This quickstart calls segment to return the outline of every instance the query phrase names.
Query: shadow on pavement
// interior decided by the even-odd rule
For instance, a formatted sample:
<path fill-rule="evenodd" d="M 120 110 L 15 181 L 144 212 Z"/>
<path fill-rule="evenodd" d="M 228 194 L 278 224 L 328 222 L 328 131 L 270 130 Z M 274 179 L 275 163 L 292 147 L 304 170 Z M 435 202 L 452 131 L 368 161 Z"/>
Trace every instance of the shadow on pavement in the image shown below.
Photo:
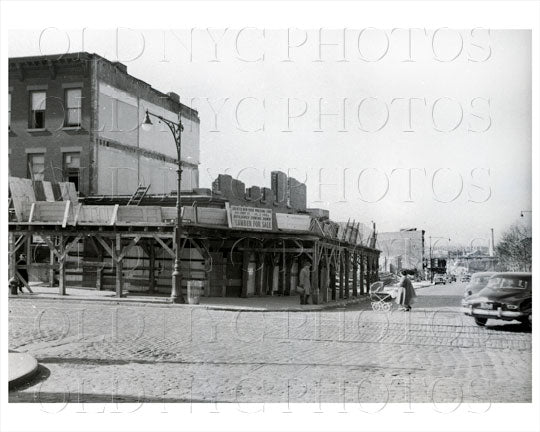
<path fill-rule="evenodd" d="M 36 373 L 29 380 L 13 389 L 9 389 L 10 398 L 12 393 L 16 393 L 18 391 L 24 390 L 36 385 L 45 380 L 51 375 L 50 370 L 41 364 L 38 364 L 38 368 Z"/>
<path fill-rule="evenodd" d="M 531 333 L 531 329 L 527 326 L 521 323 L 517 322 L 510 322 L 504 323 L 500 322 L 491 326 L 489 320 L 485 326 L 486 329 L 496 331 L 500 331 L 520 333 Z"/>

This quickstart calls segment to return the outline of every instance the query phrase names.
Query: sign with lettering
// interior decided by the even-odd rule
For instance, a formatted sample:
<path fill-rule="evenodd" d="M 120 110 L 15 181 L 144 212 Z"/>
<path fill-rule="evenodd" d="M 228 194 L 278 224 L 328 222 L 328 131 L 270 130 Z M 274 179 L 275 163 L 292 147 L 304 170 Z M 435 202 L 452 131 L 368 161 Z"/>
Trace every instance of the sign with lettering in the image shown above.
<path fill-rule="evenodd" d="M 267 230 L 272 230 L 272 209 L 261 208 L 240 206 L 230 206 L 231 228 Z"/>
<path fill-rule="evenodd" d="M 311 230 L 310 229 L 311 217 L 308 215 L 290 214 L 280 213 L 276 213 L 277 228 L 281 230 L 307 231 Z"/>

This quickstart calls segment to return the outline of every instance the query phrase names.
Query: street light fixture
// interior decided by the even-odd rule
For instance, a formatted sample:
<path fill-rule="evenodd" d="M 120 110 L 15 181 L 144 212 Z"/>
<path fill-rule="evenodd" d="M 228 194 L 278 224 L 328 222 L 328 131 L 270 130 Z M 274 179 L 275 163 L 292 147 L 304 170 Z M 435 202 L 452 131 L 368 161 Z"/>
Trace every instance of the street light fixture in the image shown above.
<path fill-rule="evenodd" d="M 152 130 L 153 126 L 150 116 L 154 117 L 168 126 L 174 138 L 177 152 L 178 167 L 177 168 L 177 198 L 176 202 L 177 220 L 175 231 L 175 256 L 174 267 L 172 277 L 171 303 L 186 303 L 182 291 L 181 258 L 181 244 L 183 232 L 181 208 L 181 186 L 182 172 L 181 149 L 181 135 L 184 128 L 182 124 L 180 113 L 178 116 L 178 122 L 171 121 L 159 115 L 153 114 L 146 110 L 145 120 L 141 125 L 142 130 L 148 132 Z"/>
<path fill-rule="evenodd" d="M 531 213 L 532 215 L 532 211 L 530 210 L 521 210 L 520 217 L 524 218 L 522 217 L 524 217 L 524 213 Z"/>

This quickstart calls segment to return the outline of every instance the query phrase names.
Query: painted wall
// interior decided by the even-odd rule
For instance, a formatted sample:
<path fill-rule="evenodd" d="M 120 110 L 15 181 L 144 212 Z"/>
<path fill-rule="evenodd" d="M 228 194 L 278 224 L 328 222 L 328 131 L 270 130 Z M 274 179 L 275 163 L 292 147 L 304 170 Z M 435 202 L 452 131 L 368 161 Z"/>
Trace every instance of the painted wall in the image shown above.
<path fill-rule="evenodd" d="M 98 138 L 109 139 L 120 143 L 137 147 L 138 143 L 139 126 L 138 119 L 138 99 L 125 92 L 103 82 L 99 82 L 98 87 Z"/>
<path fill-rule="evenodd" d="M 138 126 L 144 121 L 146 109 L 169 120 L 176 121 L 178 117 L 175 113 L 157 105 L 136 97 L 105 82 L 100 82 L 98 86 L 98 138 L 102 140 L 110 140 L 125 146 L 133 147 L 133 152 L 125 151 L 101 145 L 97 145 L 98 176 L 97 194 L 131 195 L 139 184 L 150 185 L 149 194 L 167 194 L 176 190 L 177 179 L 176 166 L 170 159 L 176 159 L 177 153 L 174 138 L 166 125 L 151 117 L 154 125 L 151 131 L 144 131 Z M 199 123 L 183 117 L 184 130 L 182 137 L 182 160 L 195 166 L 186 165 L 183 167 L 182 190 L 191 190 L 198 187 L 199 139 Z M 147 151 L 146 155 L 141 154 L 134 149 L 139 149 Z M 156 153 L 155 157 L 150 153 Z"/>
<path fill-rule="evenodd" d="M 159 120 L 151 116 L 151 119 L 154 125 L 150 131 L 141 131 L 139 135 L 139 146 L 144 149 L 161 153 L 173 158 L 177 158 L 177 152 L 175 142 L 169 128 L 163 123 L 159 123 Z M 200 160 L 199 156 L 200 152 L 199 145 L 199 124 L 188 118 L 182 117 L 182 121 L 184 128 L 182 135 L 182 161 L 193 164 L 199 164 Z M 145 120 L 145 113 L 147 109 L 150 113 L 161 116 L 169 120 L 178 122 L 178 115 L 143 99 L 139 99 L 139 125 Z"/>
<path fill-rule="evenodd" d="M 134 152 L 127 152 L 117 149 L 100 145 L 98 149 L 98 195 L 132 195 L 138 184 L 150 185 L 149 194 L 167 194 L 176 190 L 177 178 L 176 165 L 174 164 L 138 155 Z M 198 185 L 197 170 L 185 167 L 183 171 L 182 182 L 182 190 L 191 190 Z"/>

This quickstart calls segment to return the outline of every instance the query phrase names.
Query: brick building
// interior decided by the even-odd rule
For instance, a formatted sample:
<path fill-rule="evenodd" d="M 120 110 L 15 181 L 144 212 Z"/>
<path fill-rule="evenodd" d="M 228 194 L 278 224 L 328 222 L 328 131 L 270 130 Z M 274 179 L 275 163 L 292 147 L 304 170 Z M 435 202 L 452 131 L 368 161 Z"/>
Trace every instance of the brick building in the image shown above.
<path fill-rule="evenodd" d="M 226 174 L 220 174 L 214 181 L 212 185 L 212 190 L 213 194 L 225 199 L 232 205 L 240 205 L 256 207 L 273 208 L 276 212 L 285 213 L 295 213 L 297 212 L 306 213 L 306 204 L 307 198 L 306 185 L 280 171 L 273 171 L 271 174 L 271 188 L 257 186 L 253 186 L 246 188 L 243 182 Z"/>
<path fill-rule="evenodd" d="M 381 271 L 396 273 L 402 269 L 415 269 L 421 274 L 423 273 L 425 253 L 425 231 L 415 229 L 403 229 L 397 232 L 378 232 L 376 238 L 376 248 L 381 251 L 381 255 L 379 263 Z"/>
<path fill-rule="evenodd" d="M 182 159 L 184 172 L 182 190 L 198 189 L 199 139 L 199 119 L 196 111 L 180 103 L 179 97 L 174 93 L 165 94 L 127 73 L 127 67 L 120 63 L 110 61 L 96 54 L 82 52 L 73 54 L 9 58 L 9 167 L 11 176 L 56 182 L 72 181 L 82 195 L 131 195 L 139 185 L 150 186 L 149 194 L 168 194 L 176 189 L 177 154 L 173 136 L 165 125 L 156 122 L 152 131 L 145 132 L 138 126 L 143 122 L 145 110 L 171 120 L 177 120 L 179 113 L 184 126 L 182 141 Z"/>

